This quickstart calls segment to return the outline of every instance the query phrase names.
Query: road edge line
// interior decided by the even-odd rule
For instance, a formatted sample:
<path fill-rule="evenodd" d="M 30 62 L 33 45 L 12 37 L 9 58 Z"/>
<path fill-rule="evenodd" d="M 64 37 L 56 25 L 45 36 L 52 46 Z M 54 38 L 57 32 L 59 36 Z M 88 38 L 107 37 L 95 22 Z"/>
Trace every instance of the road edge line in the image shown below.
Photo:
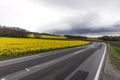
<path fill-rule="evenodd" d="M 97 71 L 95 76 L 94 80 L 99 80 L 100 74 L 102 69 L 103 63 L 104 62 L 107 49 L 107 47 L 105 43 L 102 43 L 106 46 L 105 47 L 101 61 Z"/>
<path fill-rule="evenodd" d="M 23 78 L 24 77 L 29 75 L 38 71 L 38 69 L 41 70 L 53 65 L 64 60 L 69 58 L 80 53 L 81 52 L 86 51 L 84 50 L 88 50 L 89 49 L 85 49 L 81 50 L 74 52 L 71 54 L 66 55 L 58 58 L 50 61 L 48 62 L 47 62 L 37 65 L 27 68 L 26 68 L 23 70 L 18 71 L 14 73 L 6 75 L 7 76 L 0 77 L 0 80 L 3 79 L 7 79 L 5 80 L 11 79 L 9 80 L 14 80 L 14 78 L 20 79 L 19 78 L 19 77 Z M 47 67 L 47 65 L 48 65 L 48 66 Z M 29 72 L 28 73 L 28 71 L 29 71 Z M 30 73 L 30 71 L 31 71 L 31 72 Z M 23 76 L 23 74 L 24 74 L 24 75 Z M 21 76 L 22 74 L 22 77 Z"/>

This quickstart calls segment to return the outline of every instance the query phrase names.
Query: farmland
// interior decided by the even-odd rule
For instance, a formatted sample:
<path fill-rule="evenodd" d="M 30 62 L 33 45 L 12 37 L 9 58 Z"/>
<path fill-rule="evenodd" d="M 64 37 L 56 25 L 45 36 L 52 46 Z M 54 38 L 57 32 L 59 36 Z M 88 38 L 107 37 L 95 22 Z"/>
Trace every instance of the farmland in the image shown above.
<path fill-rule="evenodd" d="M 42 35 L 38 34 L 28 34 L 27 37 L 30 38 L 35 38 L 48 39 L 66 39 L 66 37 L 65 36 L 53 35 L 46 35 L 40 34 Z"/>
<path fill-rule="evenodd" d="M 46 35 L 41 35 L 40 39 L 41 38 L 50 39 L 66 39 L 65 36 L 58 36 Z"/>
<path fill-rule="evenodd" d="M 74 40 L 52 40 L 42 39 L 38 39 L 22 38 L 2 38 L 1 36 L 0 41 L 0 60 L 8 59 L 13 58 L 20 57 L 24 56 L 31 55 L 43 52 L 54 50 L 59 49 L 72 47 L 84 45 L 89 44 L 89 42 Z"/>
<path fill-rule="evenodd" d="M 120 41 L 106 41 L 106 43 L 108 43 L 118 47 L 120 47 Z"/>

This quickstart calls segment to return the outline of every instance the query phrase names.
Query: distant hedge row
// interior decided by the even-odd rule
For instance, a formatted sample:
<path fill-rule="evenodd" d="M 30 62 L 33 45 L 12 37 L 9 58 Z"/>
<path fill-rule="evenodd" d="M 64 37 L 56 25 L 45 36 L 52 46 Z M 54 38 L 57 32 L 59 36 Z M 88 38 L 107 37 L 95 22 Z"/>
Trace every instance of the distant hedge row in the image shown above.
<path fill-rule="evenodd" d="M 104 36 L 102 37 L 98 38 L 105 41 L 120 41 L 120 36 Z"/>

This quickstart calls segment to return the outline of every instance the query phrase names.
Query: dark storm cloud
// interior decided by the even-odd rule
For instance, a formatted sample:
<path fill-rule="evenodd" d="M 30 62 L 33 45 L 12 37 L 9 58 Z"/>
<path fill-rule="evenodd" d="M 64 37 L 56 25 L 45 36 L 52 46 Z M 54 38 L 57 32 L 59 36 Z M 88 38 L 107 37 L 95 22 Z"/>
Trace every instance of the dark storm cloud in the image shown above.
<path fill-rule="evenodd" d="M 118 27 L 114 26 L 111 28 L 101 28 L 97 29 L 85 28 L 85 26 L 81 26 L 82 28 L 77 27 L 73 27 L 71 30 L 61 31 L 59 30 L 53 31 L 53 33 L 58 34 L 63 34 L 61 35 L 66 34 L 88 34 L 92 33 L 95 34 L 99 34 L 108 33 L 109 36 L 109 33 L 115 32 L 119 32 L 120 30 L 120 25 L 116 26 Z"/>
<path fill-rule="evenodd" d="M 120 30 L 120 9 L 119 11 L 120 5 L 120 0 L 36 0 L 36 2 L 40 2 L 46 5 L 47 6 L 52 6 L 54 8 L 59 9 L 61 7 L 62 9 L 67 8 L 76 13 L 78 13 L 77 15 L 75 14 L 74 13 L 72 17 L 67 17 L 69 18 L 65 19 L 59 23 L 57 23 L 54 25 L 51 26 L 57 26 L 53 29 L 47 30 L 49 31 L 58 34 L 88 34 L 90 33 L 106 35 L 105 33 L 109 34 L 110 33 L 115 32 L 119 32 Z M 68 26 L 65 26 L 66 25 Z"/>
<path fill-rule="evenodd" d="M 96 34 L 101 34 L 106 33 L 119 32 L 120 30 L 120 26 L 119 22 L 114 23 L 116 24 L 109 25 L 105 25 L 105 26 L 100 24 L 98 25 L 100 17 L 97 13 L 88 13 L 83 16 L 80 16 L 82 15 L 72 17 L 70 18 L 66 18 L 68 19 L 63 21 L 63 22 L 56 24 L 56 26 L 62 28 L 62 25 L 60 24 L 68 24 L 69 26 L 62 29 L 59 29 L 57 28 L 53 30 L 51 30 L 52 33 L 59 34 L 63 34 L 61 35 L 68 34 L 87 34 L 91 33 Z M 53 26 L 55 26 L 54 24 Z"/>

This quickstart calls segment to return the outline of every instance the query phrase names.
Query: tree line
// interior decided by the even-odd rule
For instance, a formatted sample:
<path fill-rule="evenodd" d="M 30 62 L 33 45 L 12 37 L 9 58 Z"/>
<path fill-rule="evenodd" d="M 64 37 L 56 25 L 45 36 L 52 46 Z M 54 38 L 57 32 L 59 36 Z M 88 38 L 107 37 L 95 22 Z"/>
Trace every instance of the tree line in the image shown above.
<path fill-rule="evenodd" d="M 27 37 L 27 34 L 30 32 L 28 31 L 27 30 L 16 27 L 12 27 L 0 26 L 0 37 Z"/>
<path fill-rule="evenodd" d="M 41 38 L 41 35 L 56 36 L 60 36 L 58 35 L 53 34 L 43 33 L 31 32 L 27 30 L 21 28 L 15 27 L 1 26 L 0 27 L 0 37 L 12 37 L 25 38 Z M 63 35 L 67 38 L 65 39 L 70 39 L 70 40 L 72 39 L 75 40 L 73 39 L 78 40 L 84 40 L 88 38 L 83 36 L 67 35 Z"/>
<path fill-rule="evenodd" d="M 100 40 L 109 41 L 120 41 L 120 36 L 102 36 L 104 37 L 99 37 Z"/>
<path fill-rule="evenodd" d="M 68 39 L 75 40 L 73 39 L 78 40 L 86 40 L 88 38 L 84 36 L 78 36 L 70 35 L 66 35 L 64 36 Z"/>

